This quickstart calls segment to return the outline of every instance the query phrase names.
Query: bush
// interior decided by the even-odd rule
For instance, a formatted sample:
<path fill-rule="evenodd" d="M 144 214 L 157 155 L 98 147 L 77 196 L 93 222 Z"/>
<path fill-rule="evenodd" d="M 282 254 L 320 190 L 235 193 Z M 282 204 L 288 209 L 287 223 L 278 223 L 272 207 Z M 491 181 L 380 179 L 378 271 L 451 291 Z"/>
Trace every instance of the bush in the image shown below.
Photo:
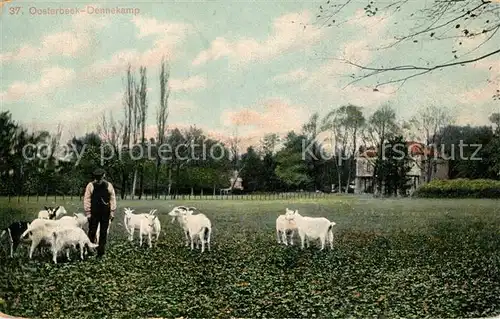
<path fill-rule="evenodd" d="M 480 179 L 454 179 L 450 180 L 434 180 L 418 188 L 414 194 L 415 197 L 428 198 L 493 198 L 497 199 L 500 198 L 500 181 L 496 180 Z"/>

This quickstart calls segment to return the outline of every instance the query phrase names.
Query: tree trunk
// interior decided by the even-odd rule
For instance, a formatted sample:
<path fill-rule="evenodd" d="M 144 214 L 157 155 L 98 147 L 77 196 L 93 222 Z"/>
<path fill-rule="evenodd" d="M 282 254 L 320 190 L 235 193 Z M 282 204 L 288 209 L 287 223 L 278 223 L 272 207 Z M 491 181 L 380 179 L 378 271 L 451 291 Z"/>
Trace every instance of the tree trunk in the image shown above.
<path fill-rule="evenodd" d="M 342 188 L 341 190 L 342 182 L 341 184 L 342 170 L 342 166 L 338 164 L 338 157 L 336 160 L 337 175 L 338 181 L 338 193 L 342 193 Z"/>
<path fill-rule="evenodd" d="M 132 199 L 134 199 L 136 191 L 137 175 L 137 167 L 135 167 L 134 170 L 134 175 L 133 179 L 131 195 Z"/>
<path fill-rule="evenodd" d="M 125 199 L 126 194 L 127 182 L 127 177 L 126 170 L 124 169 L 122 169 L 122 180 L 120 194 L 121 192 L 121 198 L 122 200 Z"/>
<path fill-rule="evenodd" d="M 355 172 L 355 164 L 354 166 L 355 161 L 356 147 L 357 145 L 356 140 L 357 132 L 357 128 L 354 129 L 353 138 L 353 153 L 349 161 L 349 168 L 347 180 L 346 189 L 346 195 L 348 192 L 351 180 L 351 176 L 353 169 Z"/>
<path fill-rule="evenodd" d="M 144 164 L 143 162 L 140 166 L 140 177 L 139 186 L 140 190 L 139 195 L 139 199 L 141 199 L 144 191 Z"/>
<path fill-rule="evenodd" d="M 176 198 L 179 192 L 179 184 L 180 168 L 180 164 L 177 164 L 176 166 L 175 181 L 176 179 L 175 190 L 175 198 Z"/>
<path fill-rule="evenodd" d="M 378 158 L 381 166 L 384 160 L 383 155 L 385 136 L 385 124 L 383 124 L 382 127 L 380 139 L 380 144 Z M 378 176 L 377 181 L 377 190 L 378 188 L 380 194 L 383 195 L 385 194 L 385 189 L 384 184 L 385 176 Z M 379 172 L 380 174 L 380 169 Z"/>
<path fill-rule="evenodd" d="M 426 163 L 426 183 L 429 183 L 431 181 L 432 177 L 432 162 L 430 158 L 427 158 Z"/>
<path fill-rule="evenodd" d="M 154 190 L 155 198 L 158 198 L 158 187 L 160 171 L 161 160 L 159 156 L 158 155 L 156 162 L 155 176 L 154 185 Z"/>
<path fill-rule="evenodd" d="M 171 195 L 172 183 L 172 167 L 173 166 L 169 165 L 168 170 L 168 193 L 166 193 L 170 196 Z"/>

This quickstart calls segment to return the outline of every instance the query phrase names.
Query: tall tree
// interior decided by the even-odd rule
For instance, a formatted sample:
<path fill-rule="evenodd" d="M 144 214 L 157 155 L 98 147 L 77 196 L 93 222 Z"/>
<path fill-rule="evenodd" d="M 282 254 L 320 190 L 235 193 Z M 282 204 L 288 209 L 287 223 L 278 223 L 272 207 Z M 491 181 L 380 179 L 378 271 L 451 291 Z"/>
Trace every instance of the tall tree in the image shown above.
<path fill-rule="evenodd" d="M 260 141 L 263 154 L 269 154 L 274 155 L 278 146 L 278 145 L 281 141 L 280 137 L 278 134 L 274 133 L 269 133 L 264 136 Z"/>
<path fill-rule="evenodd" d="M 368 138 L 372 145 L 376 145 L 378 150 L 377 153 L 377 159 L 379 162 L 383 161 L 384 153 L 384 149 L 383 147 L 386 141 L 395 136 L 399 130 L 397 123 L 395 110 L 391 106 L 384 104 L 375 111 L 369 118 L 367 130 L 366 130 Z M 376 190 L 379 194 L 383 192 L 383 185 L 379 179 L 376 185 Z"/>
<path fill-rule="evenodd" d="M 158 184 L 161 166 L 162 158 L 160 151 L 163 151 L 164 145 L 166 140 L 167 128 L 167 122 L 169 113 L 168 108 L 168 100 L 170 93 L 169 82 L 170 72 L 169 67 L 166 62 L 165 57 L 163 57 L 160 69 L 160 73 L 159 77 L 160 83 L 160 103 L 157 109 L 156 122 L 157 120 L 157 139 L 156 162 L 154 189 L 155 196 L 158 197 Z"/>
<path fill-rule="evenodd" d="M 132 145 L 132 138 L 131 138 L 135 124 L 134 116 L 135 104 L 135 81 L 134 76 L 132 72 L 132 68 L 129 62 L 126 73 L 126 77 L 125 90 L 123 99 L 124 113 L 124 123 L 123 144 L 122 142 L 124 152 L 122 160 L 124 161 L 123 165 L 122 174 L 121 197 L 124 198 L 126 192 L 129 185 L 129 172 L 128 167 L 130 163 L 130 159 L 129 156 L 131 151 Z"/>
<path fill-rule="evenodd" d="M 494 113 L 490 115 L 489 119 L 495 126 L 494 131 L 494 135 L 492 141 L 488 144 L 487 149 L 489 156 L 488 161 L 488 165 L 492 174 L 495 178 L 500 179 L 500 113 Z"/>
<path fill-rule="evenodd" d="M 428 105 L 420 108 L 417 115 L 413 116 L 410 122 L 417 133 L 418 138 L 424 145 L 436 151 L 438 147 L 442 142 L 438 133 L 446 126 L 453 124 L 454 118 L 450 109 L 445 107 L 438 107 L 435 105 Z M 426 182 L 430 182 L 432 177 L 433 161 L 424 154 L 424 159 L 423 166 L 419 168 L 425 171 Z M 433 152 L 434 155 L 437 152 Z"/>
<path fill-rule="evenodd" d="M 361 107 L 350 104 L 339 107 L 326 116 L 333 116 L 333 122 L 338 131 L 342 141 L 342 152 L 347 158 L 347 178 L 345 192 L 348 192 L 351 180 L 351 176 L 355 170 L 355 154 L 357 150 L 358 142 L 360 136 L 360 131 L 364 130 L 365 120 Z"/>
<path fill-rule="evenodd" d="M 322 144 L 317 140 L 318 136 L 321 131 L 321 125 L 319 115 L 317 112 L 312 114 L 308 121 L 302 127 L 302 135 L 305 137 L 304 144 L 306 147 L 303 151 L 304 160 L 305 160 L 308 167 L 308 174 L 314 182 L 314 186 L 315 190 L 322 189 L 324 185 L 322 185 L 320 175 L 320 169 L 323 162 L 325 160 L 322 151 Z"/>
<path fill-rule="evenodd" d="M 374 175 L 378 185 L 384 185 L 383 190 L 383 195 L 390 196 L 395 196 L 399 195 L 406 196 L 409 187 L 408 183 L 410 178 L 407 175 L 411 169 L 411 159 L 409 155 L 409 150 L 406 146 L 406 142 L 402 136 L 394 136 L 383 142 L 384 154 L 382 158 L 378 157 L 375 163 Z"/>
<path fill-rule="evenodd" d="M 228 143 L 231 156 L 231 160 L 233 169 L 233 171 L 236 171 L 236 175 L 234 180 L 230 187 L 234 188 L 235 184 L 240 176 L 240 171 L 244 168 L 240 158 L 240 148 L 241 140 L 238 135 L 238 133 L 237 126 L 234 133 L 229 139 Z"/>
<path fill-rule="evenodd" d="M 439 138 L 442 142 L 441 146 L 439 151 L 445 154 L 445 158 L 448 159 L 449 167 L 449 178 L 468 178 L 472 179 L 483 178 L 497 178 L 497 173 L 491 170 L 492 165 L 487 161 L 494 152 L 494 150 L 489 148 L 494 140 L 494 133 L 491 126 L 464 126 L 450 125 L 443 128 L 439 133 Z"/>
<path fill-rule="evenodd" d="M 260 190 L 265 186 L 267 177 L 263 177 L 263 164 L 261 159 L 259 155 L 256 150 L 252 147 L 248 147 L 247 152 L 241 156 L 241 160 L 243 167 L 240 175 L 243 181 L 243 185 L 244 189 L 252 192 Z"/>
<path fill-rule="evenodd" d="M 147 140 L 145 135 L 147 118 L 148 103 L 147 96 L 147 80 L 146 67 L 140 66 L 140 79 L 139 100 L 138 107 L 140 112 L 139 117 L 140 126 L 141 132 L 141 146 L 143 151 L 142 154 L 147 154 L 146 145 Z M 139 199 L 143 198 L 141 197 L 144 190 L 144 166 L 146 162 L 143 155 L 139 162 L 140 164 L 140 176 L 139 189 L 140 187 Z"/>
<path fill-rule="evenodd" d="M 330 133 L 328 139 L 330 143 L 330 147 L 334 158 L 334 163 L 335 169 L 337 173 L 337 181 L 338 187 L 339 193 L 342 188 L 343 174 L 345 165 L 343 160 L 345 155 L 347 146 L 348 138 L 347 132 L 345 132 L 340 124 L 339 115 L 336 110 L 331 110 L 324 118 L 323 117 L 321 131 Z"/>
<path fill-rule="evenodd" d="M 303 144 L 307 139 L 307 137 L 303 135 L 298 135 L 293 131 L 288 133 L 285 139 L 284 147 L 276 154 L 276 160 L 277 164 L 276 169 L 276 174 L 285 186 L 287 190 L 296 190 L 300 188 L 309 188 L 314 181 L 308 174 L 308 166 L 303 157 Z"/>

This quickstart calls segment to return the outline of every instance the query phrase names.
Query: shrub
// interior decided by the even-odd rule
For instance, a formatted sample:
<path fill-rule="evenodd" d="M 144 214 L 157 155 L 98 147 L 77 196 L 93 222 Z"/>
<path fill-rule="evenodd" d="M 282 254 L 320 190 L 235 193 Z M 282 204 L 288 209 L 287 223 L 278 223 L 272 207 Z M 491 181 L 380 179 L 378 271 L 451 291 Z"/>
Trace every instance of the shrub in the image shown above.
<path fill-rule="evenodd" d="M 500 181 L 496 180 L 480 179 L 453 179 L 451 180 L 435 180 L 423 185 L 417 189 L 414 195 L 415 197 L 428 198 L 500 198 Z"/>

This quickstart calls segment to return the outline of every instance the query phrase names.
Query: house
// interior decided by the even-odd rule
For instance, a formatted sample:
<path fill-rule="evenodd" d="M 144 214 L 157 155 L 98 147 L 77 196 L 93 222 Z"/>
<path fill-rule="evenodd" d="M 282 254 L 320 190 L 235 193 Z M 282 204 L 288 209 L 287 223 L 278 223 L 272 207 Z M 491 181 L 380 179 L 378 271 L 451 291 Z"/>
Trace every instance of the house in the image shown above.
<path fill-rule="evenodd" d="M 447 160 L 443 158 L 442 154 L 437 151 L 433 148 L 418 142 L 411 141 L 406 143 L 410 155 L 413 160 L 412 166 L 407 176 L 410 177 L 411 188 L 409 189 L 410 193 L 426 181 L 426 174 L 429 163 L 432 166 L 430 179 L 448 179 L 449 164 Z M 357 194 L 374 192 L 373 186 L 374 186 L 373 179 L 375 162 L 377 158 L 377 151 L 373 146 L 358 153 L 356 160 L 355 193 Z"/>
<path fill-rule="evenodd" d="M 230 187 L 219 190 L 221 191 L 221 195 L 225 195 L 230 193 L 233 189 L 243 190 L 242 182 L 242 178 L 240 177 L 238 177 L 238 171 L 234 170 L 233 173 L 232 177 L 230 179 Z"/>

